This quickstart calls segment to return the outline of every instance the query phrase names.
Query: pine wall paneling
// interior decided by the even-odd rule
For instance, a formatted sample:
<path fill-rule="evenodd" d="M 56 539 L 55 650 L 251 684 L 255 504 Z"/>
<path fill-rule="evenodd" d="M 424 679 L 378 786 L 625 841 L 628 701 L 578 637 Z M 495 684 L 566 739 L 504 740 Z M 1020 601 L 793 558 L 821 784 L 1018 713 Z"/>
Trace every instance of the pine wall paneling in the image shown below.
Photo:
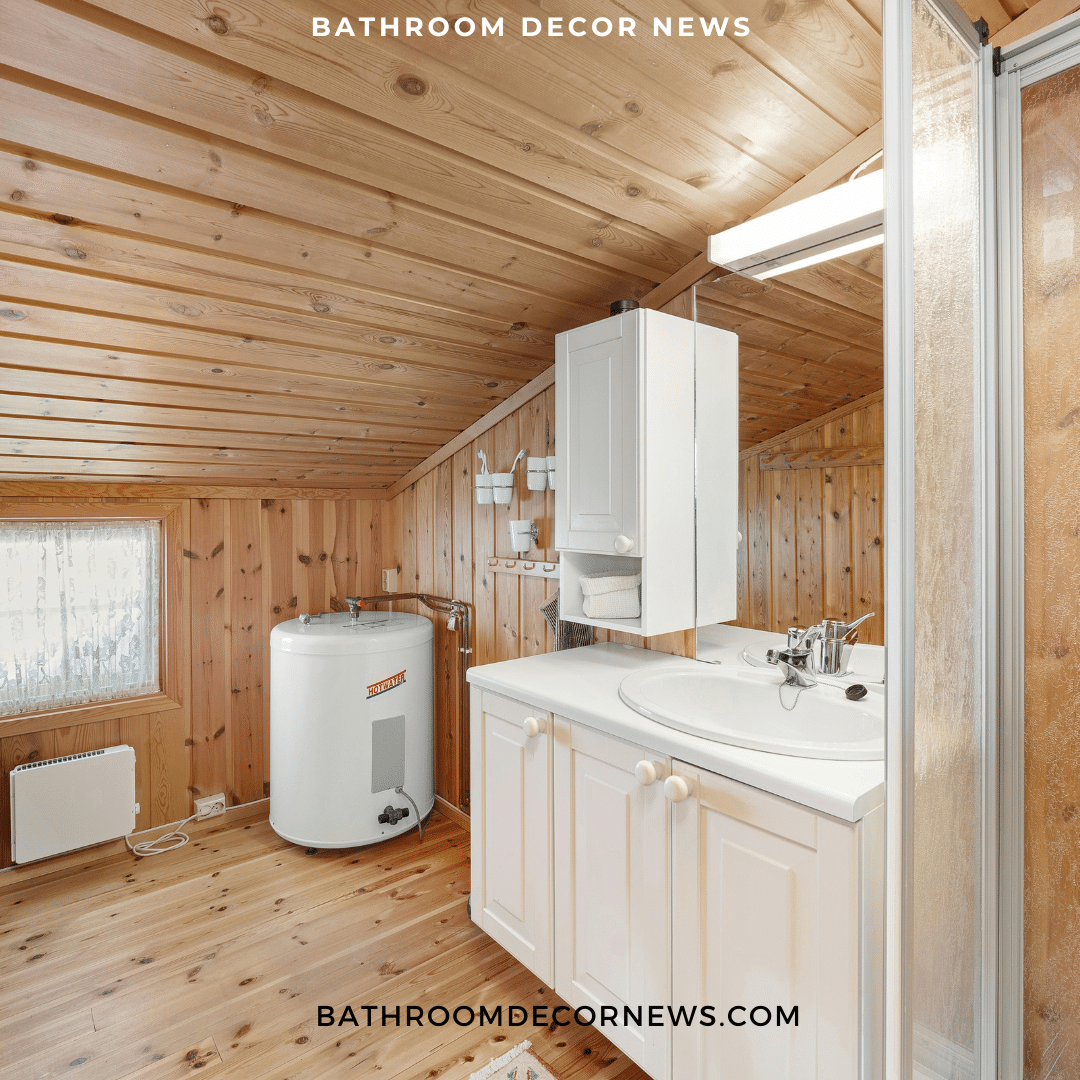
<path fill-rule="evenodd" d="M 825 618 L 853 619 L 872 611 L 877 614 L 860 629 L 861 641 L 883 645 L 884 615 L 883 558 L 883 465 L 798 466 L 790 469 L 761 469 L 761 459 L 782 451 L 812 450 L 848 446 L 881 446 L 883 439 L 883 394 L 879 391 L 783 435 L 740 453 L 739 510 L 743 540 L 738 549 L 738 625 L 783 633 L 791 625 L 809 625 Z"/>

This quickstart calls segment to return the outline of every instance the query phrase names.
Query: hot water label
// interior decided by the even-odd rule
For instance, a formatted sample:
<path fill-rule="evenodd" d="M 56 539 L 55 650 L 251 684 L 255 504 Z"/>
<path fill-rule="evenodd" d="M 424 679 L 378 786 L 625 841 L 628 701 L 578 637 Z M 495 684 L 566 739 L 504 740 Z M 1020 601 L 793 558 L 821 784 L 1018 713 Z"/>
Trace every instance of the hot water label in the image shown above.
<path fill-rule="evenodd" d="M 395 687 L 405 682 L 406 671 L 404 670 L 398 673 L 380 681 L 367 686 L 367 698 L 371 698 L 386 692 Z"/>

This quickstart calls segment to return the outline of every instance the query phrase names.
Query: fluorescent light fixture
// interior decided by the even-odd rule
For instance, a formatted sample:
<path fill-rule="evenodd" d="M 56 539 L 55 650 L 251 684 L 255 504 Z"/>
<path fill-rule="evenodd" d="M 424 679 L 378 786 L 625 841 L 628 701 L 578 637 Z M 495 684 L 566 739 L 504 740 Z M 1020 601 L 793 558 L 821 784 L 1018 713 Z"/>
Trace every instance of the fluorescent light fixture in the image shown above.
<path fill-rule="evenodd" d="M 775 210 L 709 237 L 707 255 L 711 263 L 741 274 L 763 279 L 872 246 L 883 239 L 884 174 L 879 170 Z"/>

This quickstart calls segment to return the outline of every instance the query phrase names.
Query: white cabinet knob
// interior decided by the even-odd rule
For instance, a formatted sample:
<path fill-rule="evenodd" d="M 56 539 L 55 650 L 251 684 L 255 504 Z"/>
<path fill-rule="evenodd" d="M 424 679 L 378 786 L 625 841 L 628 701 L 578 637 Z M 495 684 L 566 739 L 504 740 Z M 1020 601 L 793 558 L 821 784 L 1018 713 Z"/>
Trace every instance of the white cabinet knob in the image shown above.
<path fill-rule="evenodd" d="M 639 783 L 644 786 L 651 786 L 657 779 L 657 772 L 654 763 L 648 760 L 641 760 L 636 765 L 634 769 L 634 774 Z"/>
<path fill-rule="evenodd" d="M 620 534 L 615 537 L 614 544 L 615 550 L 619 553 L 625 553 L 631 550 L 634 545 L 633 539 Z"/>
<path fill-rule="evenodd" d="M 529 715 L 524 721 L 522 726 L 524 734 L 527 738 L 533 738 L 546 730 L 546 721 Z"/>
<path fill-rule="evenodd" d="M 676 775 L 671 775 L 664 783 L 664 793 L 669 800 L 675 803 L 683 802 L 690 794 L 690 787 L 685 779 Z"/>

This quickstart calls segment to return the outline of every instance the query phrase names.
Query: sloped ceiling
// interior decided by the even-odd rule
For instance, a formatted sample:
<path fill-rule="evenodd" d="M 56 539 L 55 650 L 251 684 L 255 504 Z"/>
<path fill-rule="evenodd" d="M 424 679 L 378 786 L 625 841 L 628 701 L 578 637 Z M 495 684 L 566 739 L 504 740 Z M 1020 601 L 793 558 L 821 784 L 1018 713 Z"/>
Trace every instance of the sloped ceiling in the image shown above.
<path fill-rule="evenodd" d="M 384 488 L 551 364 L 556 332 L 603 316 L 611 299 L 642 296 L 698 255 L 708 234 L 750 216 L 880 119 L 880 15 L 875 0 L 756 1 L 737 9 L 716 0 L 664 2 L 665 16 L 749 17 L 749 37 L 653 38 L 654 3 L 414 0 L 388 9 L 308 0 L 53 0 L 3 0 L 0 89 L 0 478 Z M 743 337 L 743 443 L 755 442 L 880 386 L 880 266 L 871 255 L 762 285 L 731 277 L 710 285 L 703 313 Z M 506 20 L 503 37 L 311 37 L 311 20 L 385 15 Z M 520 19 L 634 16 L 635 38 L 522 38 Z"/>

